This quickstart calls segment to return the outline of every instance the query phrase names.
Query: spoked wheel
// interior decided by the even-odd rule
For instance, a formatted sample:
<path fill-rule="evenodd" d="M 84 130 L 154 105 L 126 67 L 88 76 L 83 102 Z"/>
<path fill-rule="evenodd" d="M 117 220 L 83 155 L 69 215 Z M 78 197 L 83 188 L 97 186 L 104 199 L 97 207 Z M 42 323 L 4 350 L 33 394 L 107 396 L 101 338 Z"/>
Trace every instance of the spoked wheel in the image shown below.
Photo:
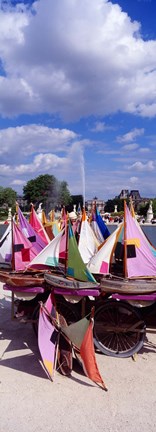
<path fill-rule="evenodd" d="M 73 304 L 65 300 L 63 296 L 62 298 L 56 298 L 56 308 L 58 313 L 62 315 L 65 319 L 68 325 L 77 321 L 81 318 L 80 317 L 75 304 Z"/>
<path fill-rule="evenodd" d="M 80 318 L 80 316 L 77 310 L 75 305 L 68 302 L 62 297 L 58 297 L 60 298 L 56 298 L 56 308 L 58 313 L 62 315 L 65 319 L 68 325 L 79 320 Z M 32 324 L 36 337 L 38 334 L 38 323 L 40 306 L 38 303 L 34 310 L 32 316 L 33 323 Z"/>
<path fill-rule="evenodd" d="M 146 329 L 145 323 L 141 318 L 139 312 L 126 302 L 113 300 L 107 300 L 102 306 L 97 309 L 95 313 L 94 332 L 94 341 L 95 347 L 99 349 L 103 353 L 110 356 L 117 357 L 122 357 L 124 358 L 129 357 L 138 352 L 143 346 Z"/>

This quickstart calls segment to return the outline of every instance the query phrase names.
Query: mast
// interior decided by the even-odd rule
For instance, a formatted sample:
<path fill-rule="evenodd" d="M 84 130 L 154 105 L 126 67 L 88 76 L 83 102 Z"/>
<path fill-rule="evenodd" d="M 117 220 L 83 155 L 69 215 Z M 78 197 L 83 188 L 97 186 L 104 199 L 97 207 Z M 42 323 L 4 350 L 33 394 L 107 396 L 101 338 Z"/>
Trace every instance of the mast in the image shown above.
<path fill-rule="evenodd" d="M 124 251 L 123 266 L 123 270 L 124 276 L 126 279 L 127 275 L 127 229 L 126 212 L 126 202 L 124 199 Z"/>
<path fill-rule="evenodd" d="M 68 252 L 69 236 L 69 217 L 70 216 L 66 215 L 65 226 L 65 233 L 66 239 L 65 254 L 65 277 L 67 272 L 67 268 Z"/>
<path fill-rule="evenodd" d="M 76 236 L 75 234 L 76 239 L 77 239 L 77 243 L 79 246 L 79 241 L 81 230 L 82 225 L 82 221 L 85 221 L 86 219 L 86 215 L 85 208 L 84 206 L 82 210 L 81 221 L 80 219 L 77 233 L 78 234 L 77 237 Z"/>
<path fill-rule="evenodd" d="M 15 270 L 15 266 L 14 253 L 14 242 L 13 227 L 13 215 L 11 218 L 11 228 L 12 242 L 12 257 L 11 261 L 12 265 L 12 270 L 14 271 Z"/>

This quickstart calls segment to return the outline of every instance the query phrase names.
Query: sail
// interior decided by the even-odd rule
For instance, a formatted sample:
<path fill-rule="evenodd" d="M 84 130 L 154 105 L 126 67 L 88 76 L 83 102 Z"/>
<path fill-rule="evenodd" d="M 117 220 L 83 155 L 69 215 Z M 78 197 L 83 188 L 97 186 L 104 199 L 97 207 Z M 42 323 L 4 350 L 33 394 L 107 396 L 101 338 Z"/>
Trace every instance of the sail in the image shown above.
<path fill-rule="evenodd" d="M 62 236 L 64 232 L 65 231 L 61 231 L 42 251 L 36 256 L 30 264 L 28 267 L 41 269 L 47 267 L 57 267 L 59 264 L 59 258 L 60 244 Z"/>
<path fill-rule="evenodd" d="M 87 268 L 81 257 L 75 237 L 73 233 L 72 227 L 70 222 L 69 221 L 68 233 L 69 237 L 68 250 L 67 274 L 67 276 L 71 277 L 80 281 L 88 281 L 96 283 L 96 281 L 93 276 Z"/>
<path fill-rule="evenodd" d="M 59 225 L 57 220 L 56 220 L 52 222 L 52 230 L 54 237 L 57 236 L 57 235 L 60 231 Z"/>
<path fill-rule="evenodd" d="M 94 214 L 96 213 L 92 214 L 92 219 L 90 223 L 95 235 L 99 243 L 103 243 L 104 241 L 104 237 L 102 233 L 96 220 L 96 214 Z"/>
<path fill-rule="evenodd" d="M 114 249 L 118 241 L 120 232 L 121 232 L 123 224 L 120 224 L 116 229 L 106 240 L 103 245 L 99 248 L 98 252 L 92 257 L 87 265 L 87 268 L 94 274 L 106 274 L 110 273 L 110 267 L 112 256 L 112 252 Z"/>
<path fill-rule="evenodd" d="M 61 216 L 60 225 L 60 229 L 63 229 L 65 226 L 67 220 L 67 216 L 65 208 L 65 207 L 64 205 L 61 211 Z"/>
<path fill-rule="evenodd" d="M 35 211 L 33 206 L 32 205 L 30 216 L 29 222 L 37 233 L 42 238 L 43 242 L 47 245 L 50 241 L 48 236 L 40 220 Z"/>
<path fill-rule="evenodd" d="M 58 332 L 56 328 L 54 327 L 49 318 L 48 314 L 41 304 L 39 316 L 38 335 L 38 344 L 40 352 L 43 362 L 44 365 L 49 377 L 53 379 L 54 372 L 55 368 L 55 364 L 56 348 L 58 336 Z M 45 305 L 46 308 L 49 313 L 52 313 L 53 308 L 51 295 L 49 296 Z"/>
<path fill-rule="evenodd" d="M 42 212 L 42 220 L 41 218 L 42 224 L 50 240 L 52 240 L 54 237 L 52 230 L 52 222 L 47 220 L 46 214 L 45 213 L 43 209 Z"/>
<path fill-rule="evenodd" d="M 13 266 L 16 271 L 23 270 L 25 270 L 28 265 L 33 259 L 36 255 L 37 253 L 35 249 L 33 247 L 31 242 L 25 237 L 20 229 L 15 223 L 13 220 L 12 224 L 13 234 Z"/>
<path fill-rule="evenodd" d="M 92 212 L 91 221 L 91 226 L 99 242 L 101 243 L 109 237 L 110 233 L 99 212 L 97 209 L 96 204 L 94 204 Z"/>
<path fill-rule="evenodd" d="M 107 389 L 99 371 L 98 366 L 96 360 L 94 347 L 93 336 L 93 318 L 89 320 L 85 317 L 75 323 L 73 323 L 66 327 L 61 325 L 61 330 L 68 338 L 72 343 L 80 352 L 81 359 L 85 374 L 93 381 L 101 385 L 106 391 Z"/>
<path fill-rule="evenodd" d="M 100 214 L 98 210 L 97 209 L 96 207 L 96 221 L 102 234 L 104 239 L 107 239 L 109 237 L 110 233 Z"/>
<path fill-rule="evenodd" d="M 126 234 L 127 256 L 126 264 L 127 266 L 127 274 L 129 278 L 140 277 L 156 277 L 156 258 L 153 254 L 150 246 L 146 240 L 144 235 L 141 231 L 137 226 L 134 219 L 131 214 L 127 206 L 125 212 L 126 222 Z"/>
<path fill-rule="evenodd" d="M 107 388 L 104 382 L 97 365 L 94 347 L 93 336 L 93 320 L 90 320 L 90 323 L 88 328 L 86 332 L 82 343 L 80 349 L 80 353 L 84 370 L 87 376 L 94 382 L 102 385 L 103 389 L 107 391 Z"/>
<path fill-rule="evenodd" d="M 134 218 L 136 224 L 138 228 L 141 232 L 144 237 L 145 240 L 149 246 L 149 247 L 151 250 L 153 255 L 156 257 L 156 249 L 153 245 L 149 240 L 147 236 L 145 234 L 143 230 L 137 220 L 134 214 L 134 217 L 132 213 L 131 211 L 131 213 Z"/>
<path fill-rule="evenodd" d="M 32 226 L 27 220 L 23 214 L 20 208 L 18 206 L 18 218 L 19 226 L 22 232 L 28 239 L 32 244 L 38 253 L 45 247 L 47 243 L 46 244 L 33 228 Z"/>
<path fill-rule="evenodd" d="M 12 266 L 11 259 L 12 261 L 12 232 L 11 223 L 9 223 L 5 232 L 1 238 L 0 241 L 0 266 L 4 268 L 11 268 Z"/>
<path fill-rule="evenodd" d="M 90 321 L 85 317 L 80 320 L 67 326 L 61 326 L 61 329 L 65 335 L 69 338 L 73 345 L 79 349 L 80 349 L 82 343 L 86 332 L 88 328 L 89 324 Z"/>
<path fill-rule="evenodd" d="M 98 251 L 98 247 L 100 244 L 95 236 L 95 235 L 88 221 L 87 222 L 86 214 L 85 210 L 83 210 L 83 214 L 82 216 L 80 232 L 79 237 L 78 248 L 82 258 L 85 264 L 87 264 L 90 260 L 93 255 Z"/>

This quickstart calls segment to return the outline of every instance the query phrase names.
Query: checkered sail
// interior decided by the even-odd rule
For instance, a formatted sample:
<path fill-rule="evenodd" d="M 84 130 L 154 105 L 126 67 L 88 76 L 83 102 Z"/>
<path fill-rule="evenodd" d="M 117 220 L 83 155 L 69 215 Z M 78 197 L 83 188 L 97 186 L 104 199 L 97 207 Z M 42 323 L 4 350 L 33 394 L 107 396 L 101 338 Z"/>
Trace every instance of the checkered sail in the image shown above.
<path fill-rule="evenodd" d="M 15 223 L 13 220 L 12 224 L 13 234 L 12 239 L 13 237 L 13 255 L 12 260 L 13 268 L 18 271 L 23 270 L 25 270 L 28 265 L 33 259 L 36 255 L 37 253 L 35 249 L 33 247 L 31 242 L 25 237 L 20 229 Z"/>
<path fill-rule="evenodd" d="M 27 220 L 23 214 L 20 208 L 18 207 L 17 213 L 18 211 L 18 220 L 19 226 L 24 235 L 25 235 L 32 244 L 38 253 L 45 247 L 47 243 L 46 244 L 33 228 L 32 226 Z"/>
<path fill-rule="evenodd" d="M 29 222 L 35 231 L 41 238 L 43 242 L 47 245 L 50 241 L 48 236 L 38 216 L 36 213 L 34 208 L 32 204 L 31 211 L 29 221 Z"/>
<path fill-rule="evenodd" d="M 129 278 L 141 278 L 156 277 L 156 257 L 154 253 L 151 245 L 148 241 L 140 227 L 136 222 L 134 218 L 131 214 L 126 204 L 125 207 L 124 216 L 125 222 L 119 225 L 115 231 L 107 238 L 103 245 L 95 255 L 91 259 L 87 266 L 89 270 L 93 273 L 98 274 L 107 274 L 111 272 L 112 264 L 115 264 L 116 261 L 120 262 L 123 268 L 123 274 Z"/>

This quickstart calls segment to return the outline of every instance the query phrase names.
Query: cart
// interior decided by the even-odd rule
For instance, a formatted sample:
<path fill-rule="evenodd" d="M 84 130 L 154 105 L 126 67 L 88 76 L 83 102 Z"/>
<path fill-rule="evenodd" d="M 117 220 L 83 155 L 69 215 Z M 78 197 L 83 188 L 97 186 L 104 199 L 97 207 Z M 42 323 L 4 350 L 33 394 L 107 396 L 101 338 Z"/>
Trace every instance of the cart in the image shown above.
<path fill-rule="evenodd" d="M 139 296 L 129 296 L 118 294 L 105 294 L 98 289 L 94 290 L 63 290 L 54 288 L 47 286 L 43 293 L 41 291 L 31 300 L 16 300 L 17 311 L 15 315 L 13 310 L 13 319 L 19 319 L 23 322 L 31 322 L 36 335 L 38 334 L 39 301 L 45 302 L 50 292 L 54 290 L 57 311 L 66 319 L 67 325 L 79 320 L 85 316 L 89 316 L 93 305 L 95 310 L 94 315 L 94 342 L 95 348 L 105 355 L 124 358 L 132 356 L 140 351 L 143 346 L 146 334 L 146 316 L 149 312 L 151 305 L 154 311 L 156 303 L 156 293 Z M 24 313 L 23 317 L 19 317 L 19 311 L 23 309 Z M 147 310 L 147 314 L 142 310 Z M 141 306 L 144 302 L 145 307 Z M 12 287 L 8 287 L 4 289 L 9 289 Z"/>

